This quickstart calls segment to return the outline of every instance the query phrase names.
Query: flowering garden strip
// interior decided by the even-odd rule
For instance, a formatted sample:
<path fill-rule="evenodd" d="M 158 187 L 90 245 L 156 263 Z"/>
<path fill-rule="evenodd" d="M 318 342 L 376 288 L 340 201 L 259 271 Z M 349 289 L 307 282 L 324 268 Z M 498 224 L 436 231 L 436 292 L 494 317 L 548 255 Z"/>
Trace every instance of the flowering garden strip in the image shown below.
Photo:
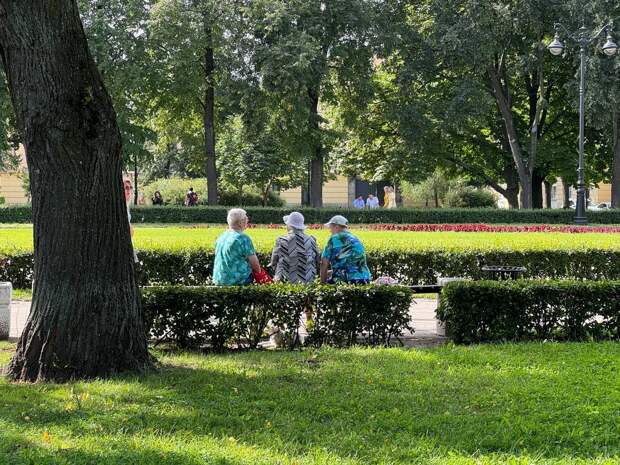
<path fill-rule="evenodd" d="M 575 234 L 592 233 L 620 233 L 620 226 L 578 226 L 566 225 L 562 226 L 554 225 L 499 225 L 477 224 L 391 224 L 381 224 L 353 225 L 352 229 L 358 229 L 374 231 L 393 231 L 416 232 L 495 232 L 499 233 L 508 232 L 565 233 Z M 268 225 L 251 225 L 250 229 L 260 228 L 275 229 L 282 229 L 282 224 L 270 224 Z M 326 228 L 323 224 L 310 224 L 306 227 L 311 230 L 318 230 Z"/>

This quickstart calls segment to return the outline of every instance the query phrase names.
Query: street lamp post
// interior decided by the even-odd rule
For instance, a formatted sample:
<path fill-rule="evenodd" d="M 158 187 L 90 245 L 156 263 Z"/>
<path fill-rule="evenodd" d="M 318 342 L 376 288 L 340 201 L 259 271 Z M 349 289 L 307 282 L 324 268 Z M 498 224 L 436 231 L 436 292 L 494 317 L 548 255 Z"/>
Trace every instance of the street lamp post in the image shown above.
<path fill-rule="evenodd" d="M 571 40 L 579 46 L 580 50 L 580 74 L 579 97 L 579 157 L 576 214 L 574 220 L 575 224 L 587 224 L 586 209 L 585 160 L 584 150 L 585 130 L 585 80 L 587 53 L 587 47 L 604 33 L 606 33 L 607 40 L 601 49 L 605 54 L 610 57 L 616 54 L 618 46 L 614 41 L 612 35 L 612 25 L 607 25 L 597 32 L 592 35 L 583 25 L 577 33 L 570 33 L 561 23 L 556 23 L 554 27 L 556 32 L 554 39 L 548 46 L 549 52 L 557 57 L 563 53 L 565 46 L 561 39 L 561 32 L 565 33 L 567 38 Z"/>

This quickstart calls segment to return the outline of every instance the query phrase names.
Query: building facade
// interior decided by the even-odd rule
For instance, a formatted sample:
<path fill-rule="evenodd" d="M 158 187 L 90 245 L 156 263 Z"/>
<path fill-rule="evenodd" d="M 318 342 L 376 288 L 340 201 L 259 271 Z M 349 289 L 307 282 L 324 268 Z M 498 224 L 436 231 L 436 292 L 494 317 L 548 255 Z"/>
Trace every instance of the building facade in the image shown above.
<path fill-rule="evenodd" d="M 17 152 L 21 160 L 19 167 L 15 170 L 10 170 L 0 171 L 0 197 L 4 199 L 4 203 L 8 205 L 21 205 L 29 203 L 29 198 L 24 188 L 24 176 L 26 176 L 27 170 L 24 153 L 21 147 Z"/>

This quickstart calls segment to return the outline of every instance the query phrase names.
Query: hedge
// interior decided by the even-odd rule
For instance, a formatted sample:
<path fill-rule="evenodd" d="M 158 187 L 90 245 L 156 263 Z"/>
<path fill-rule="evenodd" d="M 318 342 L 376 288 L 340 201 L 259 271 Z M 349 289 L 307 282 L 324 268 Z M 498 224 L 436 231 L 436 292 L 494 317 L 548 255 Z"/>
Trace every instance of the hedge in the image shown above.
<path fill-rule="evenodd" d="M 417 223 L 432 224 L 455 223 L 525 224 L 572 224 L 574 215 L 574 210 L 551 209 L 531 210 L 514 210 L 483 208 L 477 209 L 396 209 L 354 210 L 339 208 L 325 208 L 321 209 L 301 208 L 307 223 L 324 223 L 333 215 L 344 214 L 352 224 L 378 223 L 413 224 Z M 183 207 L 169 206 L 161 207 L 152 206 L 132 208 L 132 217 L 134 222 L 151 223 L 211 223 L 220 224 L 225 223 L 227 209 L 223 207 Z M 292 208 L 274 208 L 246 207 L 252 223 L 261 224 L 281 223 L 284 215 L 290 212 Z M 0 207 L 0 223 L 31 223 L 30 206 Z M 609 210 L 605 211 L 588 211 L 588 220 L 594 224 L 620 224 L 620 210 Z"/>
<path fill-rule="evenodd" d="M 399 286 L 311 286 L 269 285 L 265 286 L 224 287 L 191 287 L 177 286 L 144 288 L 142 292 L 146 324 L 151 338 L 186 348 L 210 347 L 215 350 L 222 350 L 228 347 L 241 348 L 256 348 L 260 342 L 266 338 L 266 329 L 269 322 L 283 331 L 289 349 L 294 348 L 300 340 L 298 332 L 299 324 L 306 309 L 311 308 L 313 312 L 312 324 L 308 328 L 306 343 L 317 347 L 326 344 L 338 346 L 348 346 L 362 342 L 373 346 L 390 344 L 391 340 L 410 328 L 409 310 L 413 296 L 409 289 Z"/>
<path fill-rule="evenodd" d="M 518 280 L 500 282 L 494 281 L 460 282 L 448 284 L 443 290 L 437 316 L 445 322 L 450 336 L 458 343 L 543 340 L 567 340 L 576 341 L 592 339 L 618 339 L 620 335 L 620 281 L 544 281 Z"/>
<path fill-rule="evenodd" d="M 368 252 L 368 263 L 374 277 L 385 275 L 394 277 L 404 284 L 435 284 L 438 277 L 452 276 L 470 278 L 478 280 L 487 277 L 481 270 L 483 265 L 505 265 L 524 266 L 528 270 L 523 277 L 546 279 L 620 280 L 620 251 L 600 249 L 536 250 L 521 251 L 509 250 L 463 250 L 455 251 L 433 250 L 381 250 L 375 249 Z M 193 250 L 165 251 L 137 251 L 141 261 L 140 277 L 142 285 L 204 285 L 210 283 L 214 257 L 213 250 Z M 31 286 L 33 258 L 30 253 L 0 257 L 0 281 L 12 281 L 14 288 L 26 288 Z M 268 264 L 270 256 L 262 251 L 258 255 L 261 263 Z"/>

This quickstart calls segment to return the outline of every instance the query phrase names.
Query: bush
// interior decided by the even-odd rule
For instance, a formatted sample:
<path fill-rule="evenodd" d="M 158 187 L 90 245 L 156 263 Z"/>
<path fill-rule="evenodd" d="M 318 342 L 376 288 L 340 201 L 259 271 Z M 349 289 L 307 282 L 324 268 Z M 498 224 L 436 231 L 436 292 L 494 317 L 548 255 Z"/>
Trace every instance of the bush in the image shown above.
<path fill-rule="evenodd" d="M 207 180 L 203 178 L 190 179 L 177 177 L 170 178 L 165 178 L 157 179 L 143 186 L 143 190 L 146 201 L 150 204 L 153 196 L 156 191 L 160 191 L 165 204 L 168 205 L 183 206 L 185 201 L 185 196 L 191 186 L 199 196 L 199 201 L 202 202 L 203 198 L 207 196 Z"/>
<path fill-rule="evenodd" d="M 191 186 L 199 197 L 199 205 L 207 205 L 207 180 L 204 178 L 198 178 L 190 179 L 177 177 L 157 179 L 145 185 L 143 189 L 147 201 L 150 205 L 154 192 L 160 190 L 166 206 L 184 206 L 185 196 Z M 241 194 L 237 192 L 220 190 L 218 193 L 218 200 L 221 206 L 262 206 L 262 196 L 256 193 L 250 192 L 245 192 Z M 276 194 L 270 191 L 267 201 L 267 206 L 272 207 L 283 207 L 284 201 Z"/>
<path fill-rule="evenodd" d="M 445 203 L 447 207 L 454 208 L 493 208 L 497 207 L 497 199 L 493 193 L 482 189 L 478 189 L 468 186 L 464 186 L 448 192 L 445 197 Z"/>
<path fill-rule="evenodd" d="M 6 201 L 4 197 L 0 196 L 0 205 L 6 204 L 5 203 Z"/>
<path fill-rule="evenodd" d="M 502 282 L 488 281 L 451 283 L 444 288 L 437 316 L 444 321 L 453 340 L 458 343 L 537 340 L 619 339 L 620 333 L 620 282 L 604 281 L 595 282 L 585 281 L 539 281 L 520 280 Z"/>
<path fill-rule="evenodd" d="M 397 224 L 452 224 L 475 223 L 500 224 L 573 224 L 574 210 L 551 209 L 531 210 L 516 210 L 481 208 L 467 209 L 394 209 L 358 210 L 339 208 L 324 208 L 320 209 L 291 207 L 287 208 L 263 207 L 248 207 L 247 210 L 252 222 L 256 224 L 264 224 L 281 223 L 283 216 L 294 209 L 303 213 L 307 223 L 324 223 L 331 217 L 337 214 L 345 215 L 352 224 L 392 223 Z M 132 208 L 132 217 L 134 222 L 151 223 L 204 223 L 225 224 L 227 207 L 212 207 L 202 206 L 191 208 L 175 206 L 157 207 L 143 206 Z M 30 206 L 0 207 L 0 223 L 32 223 Z M 620 209 L 615 210 L 588 211 L 587 216 L 591 224 L 620 224 Z"/>
<path fill-rule="evenodd" d="M 438 277 L 455 276 L 480 280 L 488 277 L 480 268 L 485 265 L 525 266 L 527 270 L 524 278 L 551 279 L 620 280 L 620 251 L 599 249 L 531 250 L 524 251 L 514 250 L 389 250 L 381 250 L 376 249 L 368 251 L 368 264 L 374 277 L 385 275 L 397 278 L 402 284 L 435 284 Z M 210 284 L 214 258 L 213 250 L 192 249 L 171 251 L 149 250 L 138 250 L 138 256 L 141 262 L 141 280 L 143 285 L 160 285 L 179 284 L 191 286 Z M 33 258 L 31 253 L 18 253 L 5 257 L 0 257 L 0 281 L 12 281 L 15 288 L 27 288 L 31 286 Z M 271 255 L 265 251 L 258 251 L 259 260 L 264 264 L 268 263 Z"/>
<path fill-rule="evenodd" d="M 309 341 L 315 346 L 326 344 L 345 346 L 357 343 L 359 334 L 369 345 L 388 345 L 393 337 L 399 337 L 405 329 L 409 329 L 409 309 L 411 302 L 411 293 L 406 287 L 366 286 L 353 287 L 269 285 L 265 286 L 223 287 L 156 287 L 146 288 L 142 291 L 146 325 L 151 336 L 159 341 L 172 343 L 182 348 L 209 346 L 217 351 L 226 348 L 256 348 L 261 340 L 265 338 L 265 329 L 270 321 L 286 333 L 290 348 L 294 348 L 299 339 L 298 328 L 303 312 L 312 307 L 314 315 L 313 323 L 309 329 Z"/>
<path fill-rule="evenodd" d="M 240 206 L 244 207 L 249 206 L 258 207 L 262 206 L 263 199 L 260 194 L 243 192 L 245 193 L 240 194 L 236 192 L 228 191 L 223 191 L 218 194 L 218 201 L 220 205 L 229 206 Z M 268 207 L 283 207 L 286 202 L 273 192 L 269 192 L 266 205 Z"/>

